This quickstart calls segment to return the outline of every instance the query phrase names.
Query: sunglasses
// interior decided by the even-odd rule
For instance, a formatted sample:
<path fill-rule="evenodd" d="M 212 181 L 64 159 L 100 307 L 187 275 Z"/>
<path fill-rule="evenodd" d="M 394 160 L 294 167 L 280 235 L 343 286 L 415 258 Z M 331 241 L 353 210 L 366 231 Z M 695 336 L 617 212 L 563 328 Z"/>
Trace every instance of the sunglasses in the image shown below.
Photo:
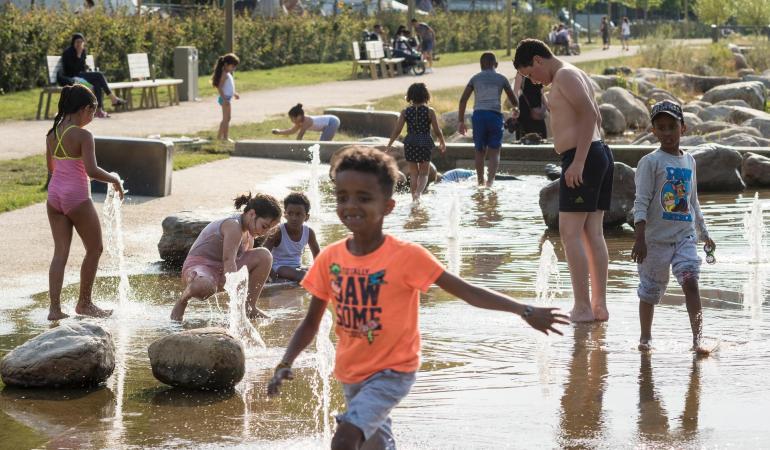
<path fill-rule="evenodd" d="M 706 262 L 709 264 L 714 264 L 716 263 L 716 259 L 714 255 L 715 247 L 707 243 L 706 245 L 705 243 L 703 249 L 706 254 Z"/>

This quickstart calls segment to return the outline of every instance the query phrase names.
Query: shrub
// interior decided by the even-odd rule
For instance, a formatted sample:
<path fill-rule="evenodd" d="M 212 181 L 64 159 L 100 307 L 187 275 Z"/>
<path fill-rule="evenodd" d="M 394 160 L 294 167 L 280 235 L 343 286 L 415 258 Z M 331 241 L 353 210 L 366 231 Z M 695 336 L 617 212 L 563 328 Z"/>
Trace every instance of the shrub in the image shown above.
<path fill-rule="evenodd" d="M 173 50 L 175 46 L 190 45 L 198 48 L 201 74 L 210 73 L 218 56 L 224 53 L 223 31 L 224 19 L 221 9 L 205 8 L 183 17 L 163 17 L 159 15 L 136 16 L 125 11 L 109 12 L 99 7 L 82 15 L 66 9 L 52 13 L 44 9 L 21 10 L 10 4 L 0 8 L 0 88 L 8 92 L 47 84 L 45 55 L 59 55 L 67 45 L 73 32 L 83 32 L 88 40 L 88 51 L 95 56 L 96 64 L 111 81 L 128 79 L 128 69 L 125 55 L 129 53 L 148 53 L 157 77 L 167 77 L 173 74 Z M 246 70 L 305 63 L 331 62 L 350 59 L 352 55 L 351 41 L 359 38 L 363 29 L 371 29 L 375 22 L 381 22 L 393 33 L 400 23 L 406 24 L 406 14 L 385 12 L 376 18 L 345 12 L 334 17 L 286 15 L 274 18 L 240 15 L 235 20 L 236 52 L 241 60 L 241 69 Z M 439 53 L 502 48 L 505 43 L 505 15 L 498 12 L 437 13 L 428 19 L 437 34 L 436 49 Z M 541 16 L 514 17 L 512 28 L 515 42 L 525 36 L 544 37 L 547 33 L 547 20 Z"/>

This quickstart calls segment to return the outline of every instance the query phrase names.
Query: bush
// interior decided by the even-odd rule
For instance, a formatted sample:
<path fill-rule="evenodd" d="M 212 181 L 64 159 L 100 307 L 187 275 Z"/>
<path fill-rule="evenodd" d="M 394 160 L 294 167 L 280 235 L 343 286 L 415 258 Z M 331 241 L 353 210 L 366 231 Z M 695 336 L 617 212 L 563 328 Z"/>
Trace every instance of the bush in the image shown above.
<path fill-rule="evenodd" d="M 734 60 L 732 54 L 725 44 L 711 44 L 701 47 L 697 47 L 673 40 L 672 38 L 674 31 L 669 28 L 660 28 L 659 34 L 645 39 L 642 43 L 639 53 L 640 65 L 644 67 L 651 67 L 701 75 L 734 75 L 735 71 Z"/>
<path fill-rule="evenodd" d="M 0 8 L 0 89 L 10 92 L 48 84 L 45 56 L 62 54 L 73 32 L 83 32 L 88 40 L 88 51 L 95 56 L 96 64 L 109 80 L 128 80 L 128 69 L 125 55 L 129 53 L 148 53 L 157 77 L 167 77 L 173 74 L 173 50 L 175 46 L 190 45 L 198 48 L 201 74 L 210 73 L 216 58 L 224 52 L 223 32 L 224 18 L 221 9 L 206 8 L 184 17 L 163 17 L 159 15 L 136 16 L 121 10 L 111 14 L 100 7 L 81 15 L 66 9 L 53 13 L 44 9 L 21 10 L 10 4 Z M 371 29 L 377 20 L 393 33 L 400 24 L 407 22 L 405 13 L 384 13 L 376 18 L 345 12 L 334 17 L 312 16 L 298 17 L 292 15 L 268 18 L 239 15 L 235 20 L 236 52 L 240 56 L 242 70 L 269 68 L 294 64 L 329 62 L 351 59 L 352 55 L 351 41 L 359 38 L 363 29 Z M 505 45 L 505 15 L 498 12 L 437 13 L 427 19 L 437 33 L 436 48 L 438 52 L 449 52 L 496 49 Z M 515 42 L 525 36 L 544 37 L 547 33 L 547 20 L 542 17 L 514 17 L 512 29 Z"/>

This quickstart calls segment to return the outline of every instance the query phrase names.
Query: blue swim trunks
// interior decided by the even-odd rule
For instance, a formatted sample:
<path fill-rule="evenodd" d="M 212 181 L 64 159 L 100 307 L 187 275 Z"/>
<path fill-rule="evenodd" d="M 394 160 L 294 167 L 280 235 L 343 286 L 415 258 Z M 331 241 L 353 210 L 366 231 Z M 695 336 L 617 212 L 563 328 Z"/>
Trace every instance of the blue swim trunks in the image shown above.
<path fill-rule="evenodd" d="M 223 105 L 223 98 L 220 96 L 218 96 L 217 101 L 219 105 Z M 227 96 L 226 99 L 228 103 L 231 102 L 232 98 L 232 96 Z"/>
<path fill-rule="evenodd" d="M 502 145 L 503 129 L 503 116 L 500 112 L 489 110 L 474 110 L 472 117 L 473 140 L 477 151 L 483 151 L 486 149 L 500 149 Z"/>

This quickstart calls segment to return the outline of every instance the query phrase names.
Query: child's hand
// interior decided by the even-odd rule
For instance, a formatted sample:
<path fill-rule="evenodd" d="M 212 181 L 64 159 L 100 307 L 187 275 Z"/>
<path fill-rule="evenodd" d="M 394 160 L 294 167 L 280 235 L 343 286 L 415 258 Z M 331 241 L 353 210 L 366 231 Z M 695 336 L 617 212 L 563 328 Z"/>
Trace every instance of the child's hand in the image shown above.
<path fill-rule="evenodd" d="M 528 306 L 522 317 L 530 326 L 537 330 L 542 332 L 547 335 L 550 331 L 563 336 L 563 333 L 555 328 L 554 327 L 555 324 L 561 324 L 566 325 L 570 324 L 568 315 L 556 312 L 559 308 L 549 307 L 534 307 Z"/>
<path fill-rule="evenodd" d="M 707 237 L 704 241 L 706 245 L 707 245 L 713 249 L 715 250 L 716 249 L 716 245 L 714 241 L 709 237 Z"/>
<path fill-rule="evenodd" d="M 641 238 L 637 238 L 632 249 L 632 260 L 640 265 L 646 257 L 647 253 L 646 241 L 643 237 Z"/>
<path fill-rule="evenodd" d="M 277 129 L 272 129 L 272 134 L 276 135 L 280 134 L 279 131 L 281 130 Z"/>
<path fill-rule="evenodd" d="M 439 147 L 440 153 L 443 154 L 446 152 L 446 145 L 444 141 L 440 142 Z"/>
<path fill-rule="evenodd" d="M 466 126 L 464 121 L 462 121 L 458 123 L 458 131 L 461 135 L 465 135 L 467 131 Z"/>
<path fill-rule="evenodd" d="M 519 109 L 513 109 L 511 115 L 512 118 L 516 119 L 520 116 L 520 112 Z"/>
<path fill-rule="evenodd" d="M 385 152 L 388 153 L 392 153 L 394 150 L 393 146 L 390 144 L 388 145 L 387 146 Z"/>
<path fill-rule="evenodd" d="M 122 179 L 121 181 L 119 177 L 117 180 L 111 183 L 114 189 L 118 194 L 121 201 L 124 199 L 124 189 L 122 185 Z"/>
<path fill-rule="evenodd" d="M 274 375 L 268 385 L 268 396 L 276 396 L 280 393 L 279 389 L 282 384 L 284 380 L 294 380 L 294 375 L 291 368 L 280 368 L 276 370 Z"/>
<path fill-rule="evenodd" d="M 240 99 L 240 97 L 238 93 L 234 93 L 233 97 L 236 99 Z"/>

